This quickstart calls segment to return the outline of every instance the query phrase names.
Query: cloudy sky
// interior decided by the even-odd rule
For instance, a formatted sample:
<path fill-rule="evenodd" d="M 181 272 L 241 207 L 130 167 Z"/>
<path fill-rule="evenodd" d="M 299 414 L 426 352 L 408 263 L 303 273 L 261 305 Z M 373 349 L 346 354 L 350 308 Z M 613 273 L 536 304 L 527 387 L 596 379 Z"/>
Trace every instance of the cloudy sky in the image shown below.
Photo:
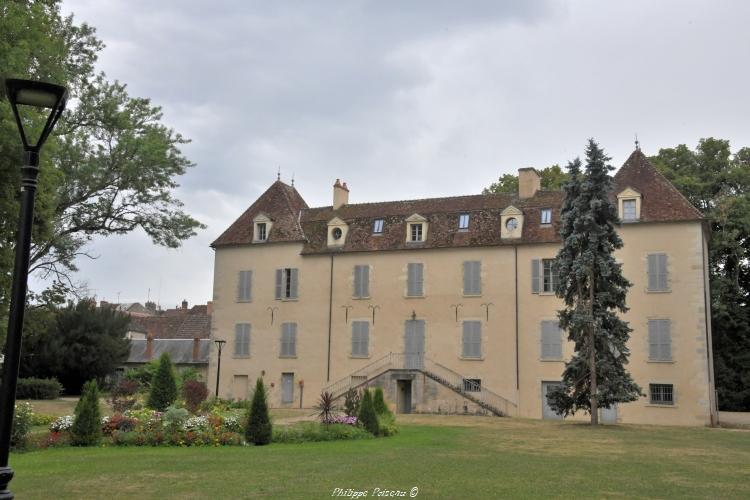
<path fill-rule="evenodd" d="M 305 2 L 215 1 L 71 0 L 63 3 L 63 10 L 96 27 L 107 46 L 100 56 L 99 70 L 128 85 L 131 95 L 149 97 L 164 109 L 164 122 L 194 141 L 182 151 L 197 165 L 182 178 L 178 194 L 189 212 L 209 227 L 176 251 L 155 247 L 142 233 L 97 240 L 89 248 L 100 258 L 81 262 L 79 276 L 100 299 L 144 302 L 148 296 L 171 308 L 184 298 L 191 303 L 205 303 L 212 295 L 213 252 L 208 245 L 275 180 L 278 167 L 286 183 L 292 179 L 310 206 L 331 205 L 331 186 L 337 177 L 349 183 L 351 203 L 477 193 L 500 175 L 527 166 L 543 167 L 579 156 L 588 137 L 595 137 L 619 166 L 632 150 L 636 132 L 647 155 L 683 142 L 693 147 L 702 136 L 729 138 L 734 147 L 750 145 L 749 100 L 750 2 L 638 1 L 402 1 L 350 0 Z"/>

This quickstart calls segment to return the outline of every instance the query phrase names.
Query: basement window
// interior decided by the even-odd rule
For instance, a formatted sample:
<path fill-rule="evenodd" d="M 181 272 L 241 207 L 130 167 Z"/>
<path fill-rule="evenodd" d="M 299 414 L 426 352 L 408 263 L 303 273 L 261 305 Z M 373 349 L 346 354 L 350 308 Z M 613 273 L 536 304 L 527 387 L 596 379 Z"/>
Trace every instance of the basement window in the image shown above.
<path fill-rule="evenodd" d="M 674 405 L 674 390 L 672 384 L 649 384 L 650 399 L 650 403 L 656 405 Z"/>
<path fill-rule="evenodd" d="M 464 392 L 481 392 L 481 379 L 463 379 L 463 388 Z"/>

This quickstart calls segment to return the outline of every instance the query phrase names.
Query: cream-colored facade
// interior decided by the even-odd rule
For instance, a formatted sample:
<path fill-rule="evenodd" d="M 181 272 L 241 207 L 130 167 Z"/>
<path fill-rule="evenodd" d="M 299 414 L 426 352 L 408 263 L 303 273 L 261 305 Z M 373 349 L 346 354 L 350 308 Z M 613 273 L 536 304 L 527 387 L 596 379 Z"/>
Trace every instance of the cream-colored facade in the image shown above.
<path fill-rule="evenodd" d="M 531 242 L 522 238 L 515 243 L 459 248 L 409 248 L 397 250 L 306 252 L 304 242 L 275 242 L 216 245 L 212 337 L 227 341 L 221 360 L 220 396 L 230 398 L 247 399 L 258 376 L 269 385 L 271 406 L 312 407 L 323 390 L 363 383 L 384 386 L 389 401 L 401 411 L 458 412 L 487 410 L 476 403 L 485 396 L 464 385 L 463 391 L 439 381 L 455 375 L 487 389 L 493 407 L 513 416 L 534 418 L 555 417 L 544 410 L 543 390 L 547 383 L 557 382 L 574 348 L 561 331 L 561 357 L 556 355 L 556 345 L 543 346 L 545 321 L 555 322 L 561 301 L 545 289 L 543 259 L 554 259 L 560 243 Z M 622 225 L 619 230 L 625 246 L 616 255 L 632 285 L 627 297 L 629 311 L 624 317 L 631 326 L 629 371 L 647 396 L 603 414 L 607 421 L 684 425 L 710 425 L 715 411 L 706 279 L 706 234 L 701 220 L 666 222 L 638 222 Z M 668 354 L 655 360 L 650 348 L 649 321 L 668 320 Z M 657 291 L 649 290 L 650 255 L 662 255 L 666 265 L 666 288 L 662 282 Z M 423 326 L 424 337 L 417 366 L 400 354 L 414 352 L 410 330 L 417 321 Z M 465 293 L 466 262 L 479 262 L 480 286 Z M 421 264 L 422 295 L 410 297 L 410 264 Z M 250 294 L 238 300 L 238 277 L 241 271 L 251 271 Z M 652 402 L 651 385 L 671 386 L 672 400 Z M 367 323 L 366 347 L 353 341 L 355 322 Z M 466 348 L 465 321 L 480 332 L 480 342 Z M 249 324 L 249 345 L 236 347 L 238 324 Z M 331 228 L 346 222 L 345 216 L 326 226 L 325 246 L 341 246 L 330 239 Z M 217 373 L 217 352 L 210 357 L 209 387 L 214 387 Z M 367 286 L 355 281 L 355 266 L 367 266 Z M 296 323 L 296 339 L 291 349 L 285 332 L 289 323 Z M 522 208 L 512 212 L 526 226 L 530 221 Z M 296 269 L 294 285 L 288 281 L 283 269 Z M 403 217 L 405 238 L 410 239 L 409 217 Z M 278 275 L 282 280 L 281 299 Z"/>

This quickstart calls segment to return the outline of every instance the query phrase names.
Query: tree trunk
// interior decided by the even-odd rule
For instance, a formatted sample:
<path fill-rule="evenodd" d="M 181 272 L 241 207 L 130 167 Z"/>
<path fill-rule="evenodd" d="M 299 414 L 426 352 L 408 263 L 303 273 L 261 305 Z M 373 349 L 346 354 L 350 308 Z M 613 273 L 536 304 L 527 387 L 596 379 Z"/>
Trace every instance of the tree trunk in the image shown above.
<path fill-rule="evenodd" d="M 594 321 L 594 274 L 593 269 L 589 271 L 589 310 L 591 321 L 589 325 L 589 354 L 590 376 L 590 397 L 591 419 L 591 425 L 598 425 L 597 376 L 596 371 Z"/>

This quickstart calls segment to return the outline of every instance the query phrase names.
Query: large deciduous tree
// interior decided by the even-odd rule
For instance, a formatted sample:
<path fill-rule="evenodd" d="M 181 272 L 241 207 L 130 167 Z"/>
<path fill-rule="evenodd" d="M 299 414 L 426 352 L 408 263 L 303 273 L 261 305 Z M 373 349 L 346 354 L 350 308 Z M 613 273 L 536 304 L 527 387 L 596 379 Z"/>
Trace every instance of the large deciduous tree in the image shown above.
<path fill-rule="evenodd" d="M 71 277 L 77 257 L 86 253 L 85 246 L 93 237 L 127 233 L 140 227 L 157 244 L 176 248 L 202 225 L 183 211 L 181 202 L 171 194 L 177 179 L 192 165 L 179 148 L 188 141 L 161 123 L 162 111 L 147 99 L 130 97 L 124 84 L 107 81 L 105 74 L 95 72 L 96 55 L 105 46 L 96 38 L 94 28 L 60 15 L 60 1 L 9 0 L 0 4 L 0 65 L 3 75 L 49 81 L 68 86 L 71 94 L 70 103 L 43 152 L 33 231 L 31 269 L 38 276 L 58 281 L 70 289 L 76 286 Z M 18 196 L 20 181 L 21 144 L 3 86 L 0 90 L 0 196 L 0 339 L 5 331 L 18 213 Z"/>
<path fill-rule="evenodd" d="M 557 412 L 566 416 L 581 410 L 591 413 L 591 424 L 598 424 L 598 408 L 608 408 L 617 403 L 635 401 L 642 392 L 625 368 L 629 354 L 627 343 L 631 329 L 617 314 L 627 312 L 625 300 L 629 282 L 622 274 L 621 265 L 615 261 L 613 253 L 624 245 L 616 230 L 618 219 L 615 207 L 609 199 L 611 184 L 609 158 L 594 140 L 590 138 L 586 151 L 585 175 L 580 172 L 581 164 L 578 158 L 569 164 L 569 180 L 565 186 L 565 195 L 561 217 L 561 238 L 563 243 L 555 262 L 559 278 L 556 293 L 564 302 L 564 308 L 558 312 L 561 328 L 568 332 L 568 337 L 574 344 L 575 354 L 565 366 L 561 385 L 548 393 L 548 403 Z"/>
<path fill-rule="evenodd" d="M 712 326 L 714 361 L 719 408 L 726 411 L 750 411 L 750 148 L 745 147 L 732 154 L 728 140 L 706 138 L 700 140 L 694 151 L 684 145 L 661 149 L 651 160 L 655 167 L 667 177 L 706 218 L 711 228 L 709 251 L 709 274 L 711 290 Z"/>

